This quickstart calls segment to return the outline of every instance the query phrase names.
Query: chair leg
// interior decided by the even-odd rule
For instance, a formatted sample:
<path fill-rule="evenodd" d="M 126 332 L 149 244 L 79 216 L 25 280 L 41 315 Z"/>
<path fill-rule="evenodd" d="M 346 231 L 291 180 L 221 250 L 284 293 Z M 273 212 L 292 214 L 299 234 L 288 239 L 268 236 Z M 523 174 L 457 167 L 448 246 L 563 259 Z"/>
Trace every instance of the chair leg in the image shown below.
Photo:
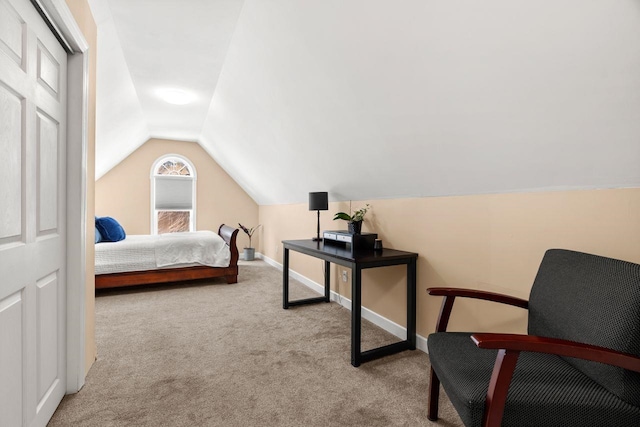
<path fill-rule="evenodd" d="M 432 367 L 430 370 L 429 396 L 428 399 L 428 419 L 432 421 L 438 421 L 438 403 L 439 399 L 440 381 Z"/>

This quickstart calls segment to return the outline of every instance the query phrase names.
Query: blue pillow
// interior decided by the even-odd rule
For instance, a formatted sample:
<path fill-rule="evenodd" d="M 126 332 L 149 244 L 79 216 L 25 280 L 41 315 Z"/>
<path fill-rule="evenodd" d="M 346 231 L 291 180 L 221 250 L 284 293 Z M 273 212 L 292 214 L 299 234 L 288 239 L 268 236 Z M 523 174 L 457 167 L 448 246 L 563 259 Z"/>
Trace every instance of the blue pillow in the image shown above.
<path fill-rule="evenodd" d="M 98 243 L 102 241 L 102 236 L 100 232 L 97 227 L 93 227 L 95 228 L 95 243 Z"/>
<path fill-rule="evenodd" d="M 100 233 L 102 237 L 102 241 L 107 242 L 116 242 L 125 239 L 126 235 L 125 231 L 119 223 L 114 219 L 110 217 L 98 217 L 95 222 L 95 226 Z"/>

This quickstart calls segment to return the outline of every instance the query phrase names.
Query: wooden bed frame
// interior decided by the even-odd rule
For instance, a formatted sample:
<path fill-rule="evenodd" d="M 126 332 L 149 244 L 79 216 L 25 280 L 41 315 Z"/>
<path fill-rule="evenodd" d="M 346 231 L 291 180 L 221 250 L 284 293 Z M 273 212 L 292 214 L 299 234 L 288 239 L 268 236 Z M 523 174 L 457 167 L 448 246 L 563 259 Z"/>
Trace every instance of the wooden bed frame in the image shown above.
<path fill-rule="evenodd" d="M 223 224 L 219 228 L 218 233 L 224 240 L 230 248 L 231 252 L 231 259 L 228 267 L 220 267 L 198 266 L 175 268 L 166 268 L 154 270 L 105 274 L 95 275 L 95 289 L 101 289 L 173 282 L 178 282 L 201 279 L 224 277 L 228 284 L 237 283 L 239 254 L 236 243 L 237 234 L 239 230 Z"/>

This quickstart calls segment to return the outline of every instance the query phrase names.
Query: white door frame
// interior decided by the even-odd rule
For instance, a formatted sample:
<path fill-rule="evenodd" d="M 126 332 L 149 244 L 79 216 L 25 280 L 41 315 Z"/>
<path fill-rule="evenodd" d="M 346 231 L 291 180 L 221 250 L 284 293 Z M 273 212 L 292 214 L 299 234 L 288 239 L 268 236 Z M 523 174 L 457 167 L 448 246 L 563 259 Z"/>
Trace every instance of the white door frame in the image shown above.
<path fill-rule="evenodd" d="M 67 343 L 66 354 L 67 373 L 66 384 L 66 394 L 75 393 L 81 389 L 85 380 L 85 310 L 86 284 L 86 256 L 87 168 L 88 89 L 89 46 L 68 7 L 65 0 L 31 0 L 57 36 L 67 51 L 73 51 L 68 54 L 67 115 L 67 229 L 67 264 L 66 339 Z"/>

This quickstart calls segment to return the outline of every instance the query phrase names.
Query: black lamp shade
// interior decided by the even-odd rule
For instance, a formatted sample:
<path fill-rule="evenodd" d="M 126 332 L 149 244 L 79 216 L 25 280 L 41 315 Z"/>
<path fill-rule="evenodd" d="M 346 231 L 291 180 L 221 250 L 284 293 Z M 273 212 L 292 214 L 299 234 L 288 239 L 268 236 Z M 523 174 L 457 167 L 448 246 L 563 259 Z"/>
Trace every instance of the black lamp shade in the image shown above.
<path fill-rule="evenodd" d="M 328 210 L 328 192 L 309 192 L 309 210 Z"/>

